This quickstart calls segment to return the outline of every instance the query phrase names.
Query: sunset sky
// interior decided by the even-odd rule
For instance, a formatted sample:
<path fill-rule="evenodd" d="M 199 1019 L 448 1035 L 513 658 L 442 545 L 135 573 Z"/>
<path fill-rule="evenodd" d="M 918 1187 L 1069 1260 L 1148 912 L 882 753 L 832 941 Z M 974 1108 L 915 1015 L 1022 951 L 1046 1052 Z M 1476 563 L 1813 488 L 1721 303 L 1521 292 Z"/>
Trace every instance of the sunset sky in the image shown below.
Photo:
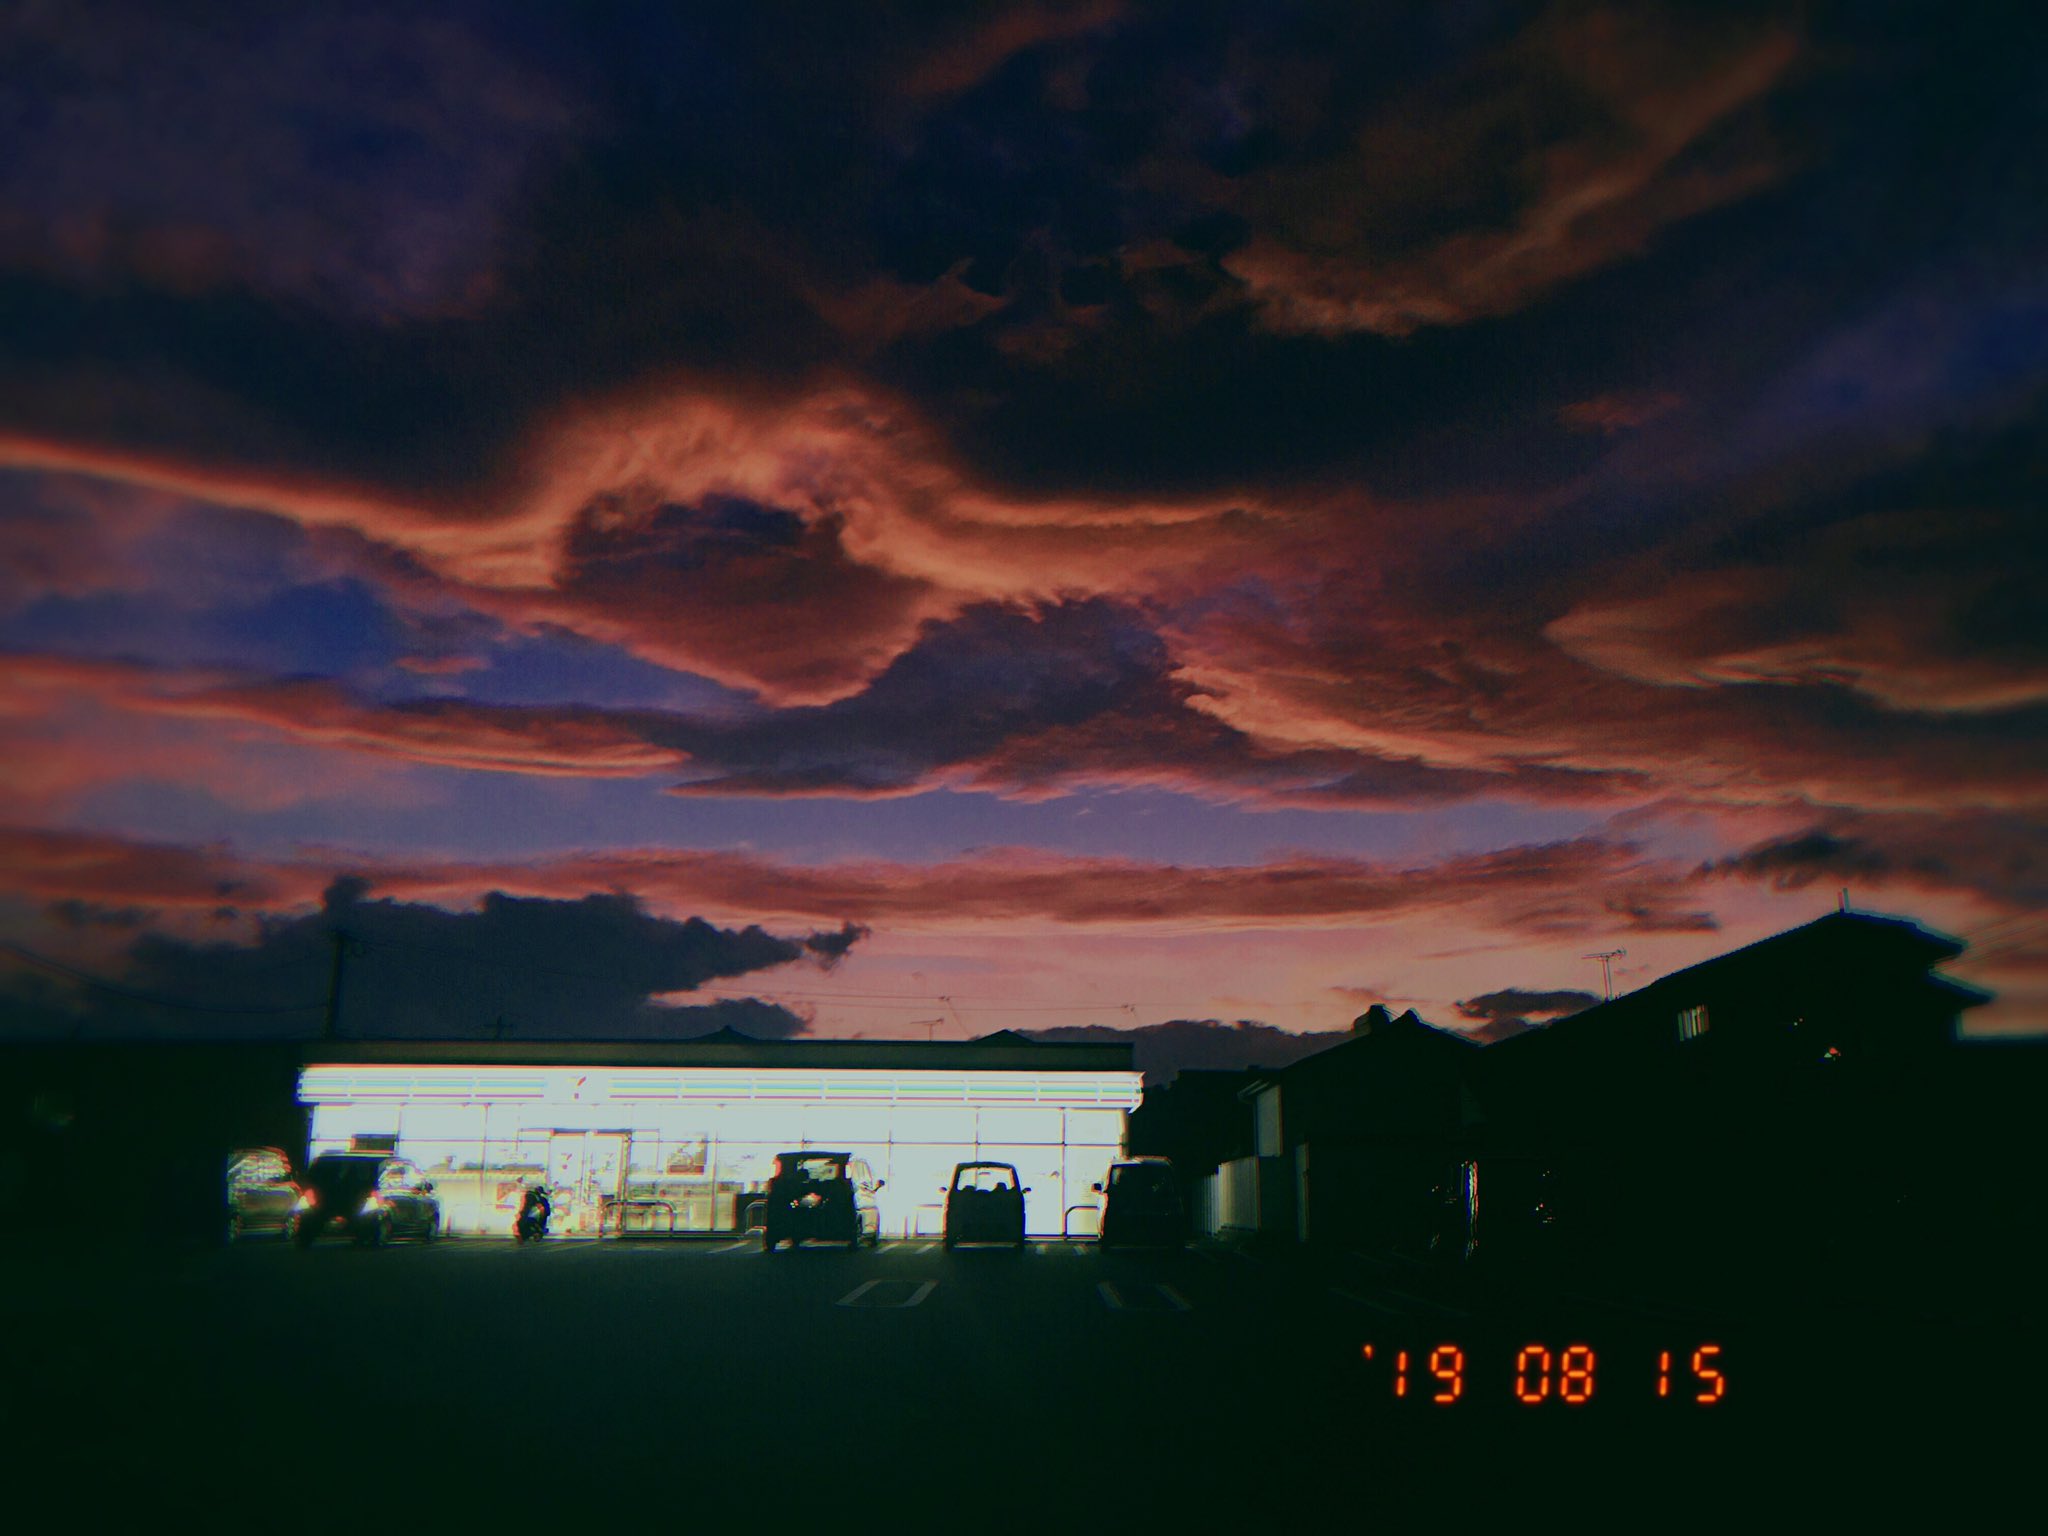
<path fill-rule="evenodd" d="M 14 4 L 0 19 L 0 1005 L 16 1031 L 284 1034 L 318 1029 L 334 922 L 353 934 L 347 1028 L 367 1033 L 932 1035 L 1199 1021 L 1332 1031 L 1376 1000 L 1488 1038 L 1596 997 L 1607 950 L 1618 992 L 1836 907 L 1903 913 L 1972 943 L 1950 974 L 1996 991 L 1972 1031 L 2048 1031 L 2048 449 L 2048 27 L 2028 8 L 1876 4 L 1582 4 L 278 5 Z"/>

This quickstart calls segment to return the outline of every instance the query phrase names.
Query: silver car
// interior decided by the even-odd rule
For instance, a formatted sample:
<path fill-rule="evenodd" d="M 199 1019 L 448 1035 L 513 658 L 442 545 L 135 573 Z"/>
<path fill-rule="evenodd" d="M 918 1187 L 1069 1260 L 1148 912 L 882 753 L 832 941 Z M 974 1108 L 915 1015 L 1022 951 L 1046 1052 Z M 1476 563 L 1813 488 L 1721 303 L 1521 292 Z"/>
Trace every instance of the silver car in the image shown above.
<path fill-rule="evenodd" d="M 227 1214 L 225 1237 L 230 1243 L 253 1235 L 288 1236 L 301 1191 L 293 1179 L 290 1157 L 277 1147 L 240 1148 L 228 1156 L 225 1173 Z"/>

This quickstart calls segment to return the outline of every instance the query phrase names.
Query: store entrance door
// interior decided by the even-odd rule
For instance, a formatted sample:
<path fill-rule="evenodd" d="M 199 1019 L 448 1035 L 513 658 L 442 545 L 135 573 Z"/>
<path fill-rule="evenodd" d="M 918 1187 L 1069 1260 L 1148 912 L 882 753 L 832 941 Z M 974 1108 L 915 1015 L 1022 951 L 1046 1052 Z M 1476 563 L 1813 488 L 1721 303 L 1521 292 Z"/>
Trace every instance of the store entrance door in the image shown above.
<path fill-rule="evenodd" d="M 555 1204 L 556 1229 L 565 1233 L 596 1235 L 607 1204 L 623 1198 L 629 1132 L 611 1131 L 557 1131 L 549 1134 L 547 1183 Z"/>

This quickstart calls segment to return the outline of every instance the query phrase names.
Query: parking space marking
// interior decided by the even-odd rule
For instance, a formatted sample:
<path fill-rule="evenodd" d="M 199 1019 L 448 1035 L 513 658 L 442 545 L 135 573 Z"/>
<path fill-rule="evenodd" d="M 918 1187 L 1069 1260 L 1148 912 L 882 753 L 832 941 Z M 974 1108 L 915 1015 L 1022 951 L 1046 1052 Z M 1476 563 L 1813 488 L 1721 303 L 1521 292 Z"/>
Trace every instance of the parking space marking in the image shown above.
<path fill-rule="evenodd" d="M 932 1252 L 938 1247 L 938 1244 L 930 1242 L 925 1242 L 912 1251 L 920 1254 Z"/>
<path fill-rule="evenodd" d="M 1410 1315 L 1401 1310 L 1340 1287 L 1330 1287 L 1330 1293 L 1343 1299 L 1369 1308 L 1390 1316 L 1407 1319 Z"/>
<path fill-rule="evenodd" d="M 1386 1293 L 1418 1307 L 1453 1317 L 1468 1318 L 1472 1315 L 1466 1310 L 1443 1303 L 1415 1296 L 1391 1287 L 1385 1287 Z"/>
<path fill-rule="evenodd" d="M 935 1290 L 936 1282 L 927 1280 L 918 1283 L 906 1299 L 894 1302 L 866 1300 L 876 1286 L 908 1284 L 908 1281 L 875 1279 L 864 1282 L 834 1304 L 841 1307 L 877 1309 L 909 1309 L 920 1305 Z"/>
<path fill-rule="evenodd" d="M 1116 1286 L 1106 1280 L 1097 1282 L 1097 1290 L 1106 1307 L 1116 1311 L 1168 1311 L 1184 1313 L 1193 1311 L 1193 1305 L 1172 1288 L 1162 1283 L 1154 1283 L 1152 1289 L 1167 1303 L 1166 1307 L 1153 1306 L 1134 1300 L 1127 1300 Z"/>
<path fill-rule="evenodd" d="M 745 1248 L 758 1247 L 759 1243 L 755 1239 L 742 1239 L 710 1250 L 715 1253 L 729 1253 Z"/>

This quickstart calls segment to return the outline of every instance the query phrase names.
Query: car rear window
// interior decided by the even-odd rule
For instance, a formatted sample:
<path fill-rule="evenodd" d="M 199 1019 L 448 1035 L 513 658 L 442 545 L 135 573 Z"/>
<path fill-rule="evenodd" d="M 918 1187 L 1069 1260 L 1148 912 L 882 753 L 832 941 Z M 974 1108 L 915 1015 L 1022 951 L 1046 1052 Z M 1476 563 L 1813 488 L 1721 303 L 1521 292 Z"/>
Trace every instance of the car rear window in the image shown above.
<path fill-rule="evenodd" d="M 842 1178 L 842 1166 L 836 1159 L 821 1157 L 796 1158 L 787 1165 L 790 1176 L 817 1181 L 831 1181 Z"/>
<path fill-rule="evenodd" d="M 1171 1175 L 1167 1170 L 1153 1165 L 1134 1165 L 1111 1169 L 1111 1182 L 1113 1187 L 1128 1193 L 1159 1193 L 1171 1188 Z"/>
<path fill-rule="evenodd" d="M 956 1174 L 956 1188 L 984 1192 L 1003 1192 L 1014 1191 L 1017 1186 L 1014 1172 L 1008 1167 L 961 1168 Z"/>
<path fill-rule="evenodd" d="M 330 1188 L 368 1185 L 375 1181 L 382 1159 L 374 1157 L 340 1156 L 322 1156 L 314 1160 L 308 1171 L 308 1180 L 319 1187 Z"/>

